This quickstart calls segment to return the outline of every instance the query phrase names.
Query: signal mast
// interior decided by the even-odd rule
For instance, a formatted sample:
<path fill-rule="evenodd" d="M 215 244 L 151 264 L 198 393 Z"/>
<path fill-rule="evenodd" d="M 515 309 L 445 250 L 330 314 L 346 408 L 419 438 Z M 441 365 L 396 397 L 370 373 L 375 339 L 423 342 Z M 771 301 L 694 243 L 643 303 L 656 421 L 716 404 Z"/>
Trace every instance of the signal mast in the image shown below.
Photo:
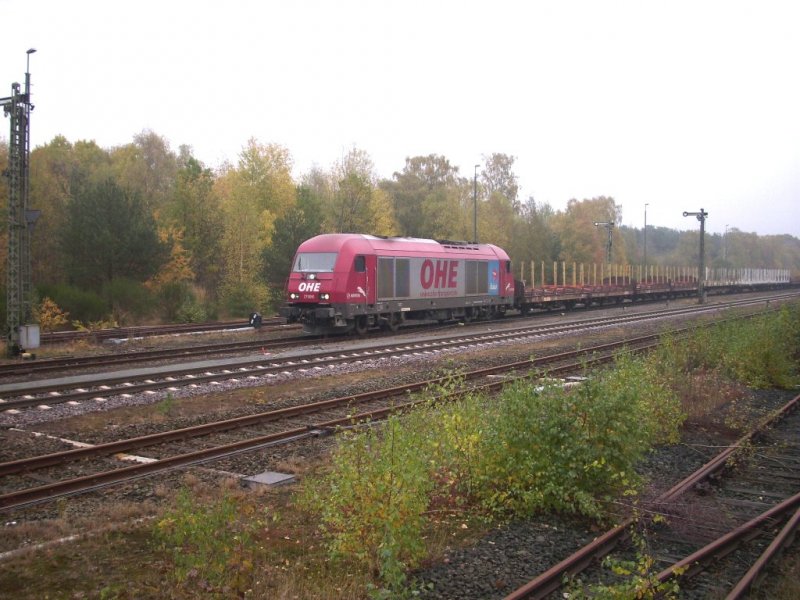
<path fill-rule="evenodd" d="M 6 323 L 9 355 L 17 355 L 26 349 L 39 347 L 39 325 L 31 325 L 32 317 L 31 236 L 34 224 L 41 211 L 30 209 L 28 203 L 29 185 L 30 129 L 30 114 L 34 108 L 31 102 L 29 61 L 36 49 L 30 48 L 27 53 L 24 93 L 20 91 L 20 83 L 12 83 L 12 96 L 0 99 L 5 115 L 10 117 L 10 133 L 8 167 L 3 173 L 8 179 L 9 189 L 8 212 L 7 307 L 7 319 Z"/>

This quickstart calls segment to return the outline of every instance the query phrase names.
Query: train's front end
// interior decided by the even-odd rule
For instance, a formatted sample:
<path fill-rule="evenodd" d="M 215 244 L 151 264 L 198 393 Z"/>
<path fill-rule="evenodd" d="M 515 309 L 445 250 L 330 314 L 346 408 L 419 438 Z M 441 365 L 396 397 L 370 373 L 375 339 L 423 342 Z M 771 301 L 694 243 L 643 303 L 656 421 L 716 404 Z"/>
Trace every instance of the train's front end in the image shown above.
<path fill-rule="evenodd" d="M 347 273 L 337 272 L 337 265 L 340 261 L 343 246 L 346 241 L 346 236 L 337 234 L 329 234 L 315 237 L 302 243 L 296 252 L 285 290 L 285 304 L 280 310 L 280 315 L 286 318 L 288 323 L 301 323 L 305 331 L 316 334 L 341 332 L 347 330 L 348 324 L 342 313 L 341 306 L 345 299 L 340 287 L 340 282 L 347 279 Z"/>

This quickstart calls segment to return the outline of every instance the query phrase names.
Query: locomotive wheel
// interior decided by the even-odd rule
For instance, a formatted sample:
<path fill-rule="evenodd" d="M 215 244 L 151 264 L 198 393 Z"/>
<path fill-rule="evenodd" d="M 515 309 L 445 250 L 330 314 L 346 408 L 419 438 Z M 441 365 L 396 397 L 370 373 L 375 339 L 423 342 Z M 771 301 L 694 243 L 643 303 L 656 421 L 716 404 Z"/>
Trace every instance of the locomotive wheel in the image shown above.
<path fill-rule="evenodd" d="M 357 335 L 365 335 L 368 329 L 368 319 L 366 315 L 360 315 L 355 318 L 354 323 L 354 329 Z"/>
<path fill-rule="evenodd" d="M 389 313 L 384 321 L 382 321 L 382 329 L 392 332 L 396 332 L 398 329 L 401 321 L 399 315 L 396 313 Z"/>

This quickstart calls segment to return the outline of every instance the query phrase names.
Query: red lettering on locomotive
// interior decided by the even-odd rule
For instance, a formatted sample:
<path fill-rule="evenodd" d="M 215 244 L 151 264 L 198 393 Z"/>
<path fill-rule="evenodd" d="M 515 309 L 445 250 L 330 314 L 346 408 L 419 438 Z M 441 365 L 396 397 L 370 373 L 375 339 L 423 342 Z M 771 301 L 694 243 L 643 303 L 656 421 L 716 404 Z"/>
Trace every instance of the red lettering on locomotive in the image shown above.
<path fill-rule="evenodd" d="M 453 288 L 457 288 L 458 265 L 458 261 L 450 261 L 448 283 L 448 287 Z"/>
<path fill-rule="evenodd" d="M 436 264 L 436 268 L 435 287 L 440 288 L 446 287 L 447 279 L 447 275 L 448 261 L 437 260 Z"/>
<path fill-rule="evenodd" d="M 434 268 L 431 259 L 426 259 L 423 263 L 420 272 L 420 282 L 422 286 L 426 290 L 430 288 L 433 282 Z"/>
<path fill-rule="evenodd" d="M 427 259 L 423 261 L 420 271 L 420 283 L 423 289 L 428 289 L 432 287 L 436 289 L 449 288 L 457 288 L 458 284 L 457 280 L 458 276 L 458 261 L 452 260 L 435 260 Z"/>

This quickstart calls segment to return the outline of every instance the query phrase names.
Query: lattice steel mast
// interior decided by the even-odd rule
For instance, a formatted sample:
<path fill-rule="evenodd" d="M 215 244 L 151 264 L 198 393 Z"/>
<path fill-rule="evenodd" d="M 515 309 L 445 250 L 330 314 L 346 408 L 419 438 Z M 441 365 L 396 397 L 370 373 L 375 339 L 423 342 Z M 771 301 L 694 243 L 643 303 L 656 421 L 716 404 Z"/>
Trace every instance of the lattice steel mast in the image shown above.
<path fill-rule="evenodd" d="M 36 50 L 32 48 L 27 51 L 27 64 L 25 76 L 25 90 L 21 92 L 19 83 L 12 83 L 12 96 L 0 99 L 5 115 L 10 117 L 10 132 L 8 169 L 3 173 L 8 177 L 9 189 L 8 215 L 7 304 L 7 331 L 9 353 L 16 354 L 21 350 L 20 339 L 20 327 L 32 320 L 32 290 L 30 237 L 33 225 L 40 212 L 30 210 L 28 206 L 30 138 L 30 114 L 34 107 L 31 102 L 29 65 L 30 57 Z"/>

